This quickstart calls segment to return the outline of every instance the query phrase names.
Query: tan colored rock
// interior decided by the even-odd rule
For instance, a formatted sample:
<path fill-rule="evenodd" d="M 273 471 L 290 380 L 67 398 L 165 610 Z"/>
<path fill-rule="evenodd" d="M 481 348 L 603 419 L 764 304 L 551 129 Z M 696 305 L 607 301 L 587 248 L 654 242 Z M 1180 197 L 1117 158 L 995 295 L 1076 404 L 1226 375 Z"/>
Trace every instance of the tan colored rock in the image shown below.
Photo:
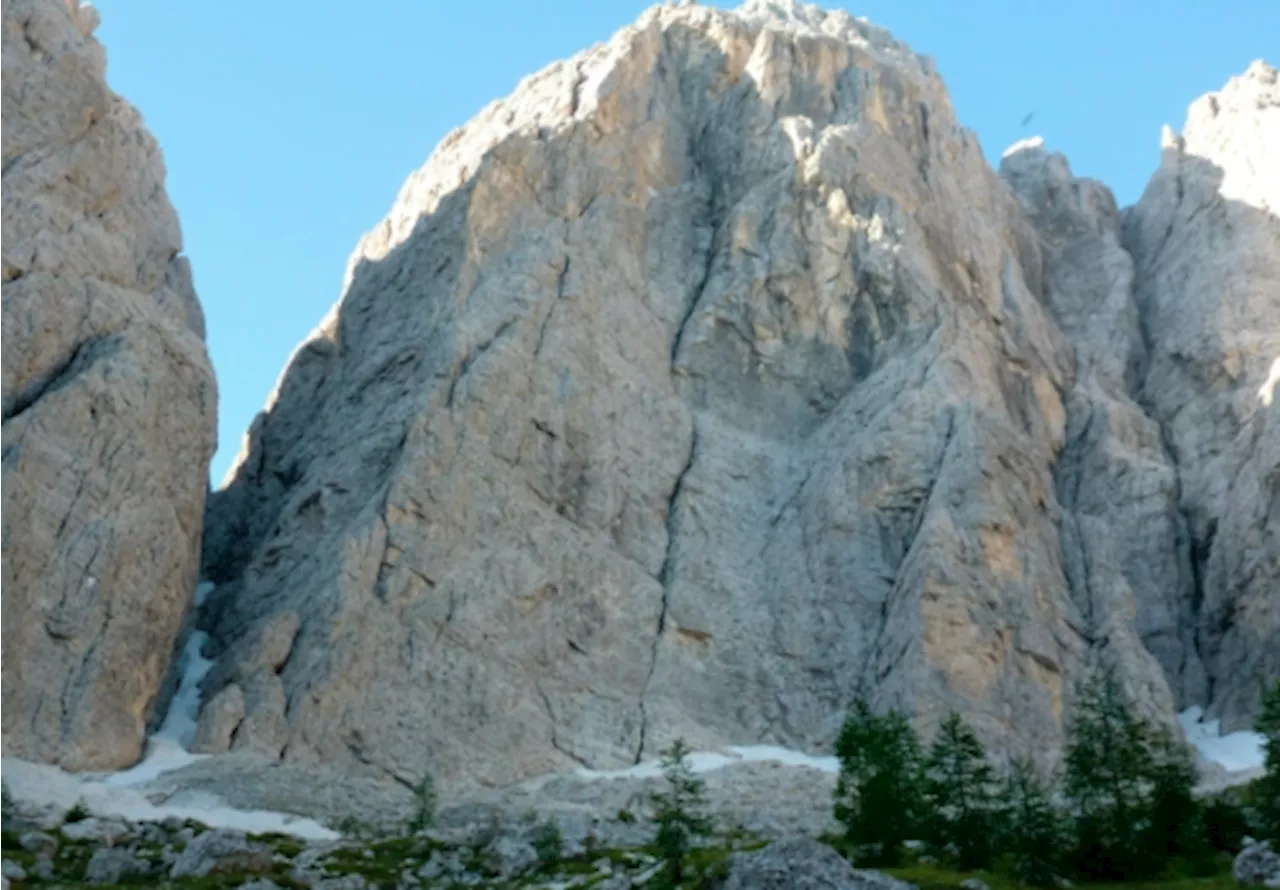
<path fill-rule="evenodd" d="M 3 637 L 4 753 L 82 769 L 124 768 L 141 753 L 145 726 L 195 587 L 209 461 L 215 445 L 216 390 L 203 339 L 203 324 L 174 211 L 163 194 L 164 164 L 138 113 L 105 85 L 103 50 L 91 36 L 97 13 L 59 0 L 6 0 L 3 15 Z"/>
<path fill-rule="evenodd" d="M 1053 756 L 1072 685 L 1107 640 L 1140 675 L 1127 678 L 1170 699 L 1161 674 L 1142 653 L 1131 602 L 1078 601 L 1066 576 L 1054 466 L 1065 446 L 1074 349 L 1040 298 L 1042 259 L 1034 227 L 954 115 L 933 65 L 866 22 L 789 3 L 753 3 L 732 14 L 704 7 L 655 8 L 608 43 L 535 75 L 443 142 L 353 258 L 343 300 L 295 355 L 266 411 L 255 421 L 229 485 L 211 502 L 205 571 L 219 583 L 212 634 L 222 653 L 208 691 L 262 669 L 266 626 L 293 611 L 301 623 L 282 667 L 284 758 L 411 780 L 429 769 L 447 789 L 501 784 L 582 764 L 612 768 L 652 754 L 679 734 L 695 746 L 768 741 L 813 751 L 829 746 L 854 695 L 912 709 L 924 727 L 958 707 L 994 746 Z M 246 719 L 280 727 L 281 698 L 246 696 Z"/>
<path fill-rule="evenodd" d="M 1280 411 L 1272 395 L 1280 370 L 1280 104 L 1280 79 L 1275 68 L 1258 60 L 1223 89 L 1193 103 L 1181 136 L 1165 130 L 1162 166 L 1125 222 L 1125 242 L 1136 263 L 1135 289 L 1150 355 L 1138 374 L 1142 399 L 1160 425 L 1178 470 L 1179 504 L 1190 532 L 1189 560 L 1195 593 L 1188 610 L 1195 627 L 1195 644 L 1207 675 L 1204 686 L 1191 692 L 1187 704 L 1204 704 L 1210 717 L 1221 717 L 1224 732 L 1250 726 L 1264 683 L 1280 678 Z"/>

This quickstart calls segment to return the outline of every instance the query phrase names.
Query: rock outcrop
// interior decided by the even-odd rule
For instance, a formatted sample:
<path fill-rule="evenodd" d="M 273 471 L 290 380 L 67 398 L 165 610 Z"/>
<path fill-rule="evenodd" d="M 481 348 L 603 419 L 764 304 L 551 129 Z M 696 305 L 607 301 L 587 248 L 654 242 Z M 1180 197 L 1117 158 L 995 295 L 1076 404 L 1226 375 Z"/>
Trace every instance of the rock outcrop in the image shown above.
<path fill-rule="evenodd" d="M 998 750 L 1056 756 L 1074 684 L 1092 663 L 1112 664 L 1134 696 L 1167 721 L 1176 703 L 1216 695 L 1219 660 L 1208 650 L 1182 451 L 1161 412 L 1146 413 L 1161 349 L 1146 307 L 1165 298 L 1146 253 L 1129 249 L 1160 208 L 1139 209 L 1126 223 L 1103 186 L 1073 178 L 1063 159 L 1030 145 L 1008 157 L 1002 181 L 956 119 L 933 65 L 867 22 L 793 3 L 752 1 L 735 13 L 690 6 L 654 8 L 606 44 L 544 70 L 446 139 L 353 256 L 342 300 L 295 354 L 209 514 L 203 571 L 219 585 L 203 618 L 217 650 L 199 736 L 208 752 L 228 749 L 412 781 L 428 770 L 448 790 L 504 784 L 581 765 L 609 769 L 648 757 L 678 735 L 697 748 L 763 741 L 812 750 L 829 746 L 854 696 L 911 710 L 925 729 L 954 707 Z M 1263 445 L 1237 453 L 1265 465 Z M 1223 325 L 1275 322 L 1255 314 Z"/>
<path fill-rule="evenodd" d="M 1022 271 L 1040 267 L 1033 234 L 971 136 L 958 126 L 932 67 L 881 32 L 846 16 L 760 8 L 730 15 L 707 9 L 657 9 L 603 47 L 542 73 L 445 142 L 357 253 L 344 301 L 293 360 L 229 487 L 213 504 L 206 570 L 224 586 L 213 635 L 227 645 L 213 683 L 242 686 L 250 744 L 411 777 L 429 767 L 438 777 L 500 783 L 576 765 L 617 766 L 651 753 L 677 733 L 698 745 L 738 737 L 809 747 L 829 742 L 855 693 L 926 710 L 958 705 L 996 738 L 1025 721 L 1042 750 L 1058 743 L 1064 685 L 1088 660 L 1087 626 L 1063 579 L 1050 463 L 1063 444 L 1062 388 L 1070 356 Z M 299 628 L 286 648 L 273 647 L 280 625 Z"/>
<path fill-rule="evenodd" d="M 1160 425 L 1178 471 L 1179 506 L 1188 527 L 1190 583 L 1182 624 L 1192 630 L 1204 672 L 1183 677 L 1187 704 L 1206 704 L 1208 716 L 1221 718 L 1225 732 L 1248 727 L 1265 683 L 1280 677 L 1280 408 L 1273 399 L 1280 374 L 1280 122 L 1280 80 L 1274 67 L 1256 61 L 1243 76 L 1192 104 L 1182 136 L 1165 131 L 1163 161 L 1139 203 L 1125 217 L 1124 240 L 1136 266 L 1135 291 L 1149 358 L 1138 374 L 1138 395 Z"/>
<path fill-rule="evenodd" d="M 92 37 L 97 13 L 61 0 L 5 0 L 3 16 L 3 739 L 5 753 L 60 764 L 70 769 L 116 769 L 135 761 L 196 582 L 209 461 L 215 446 L 216 391 L 203 340 L 203 322 L 173 209 L 165 198 L 161 154 L 135 110 L 106 86 L 103 50 Z"/>

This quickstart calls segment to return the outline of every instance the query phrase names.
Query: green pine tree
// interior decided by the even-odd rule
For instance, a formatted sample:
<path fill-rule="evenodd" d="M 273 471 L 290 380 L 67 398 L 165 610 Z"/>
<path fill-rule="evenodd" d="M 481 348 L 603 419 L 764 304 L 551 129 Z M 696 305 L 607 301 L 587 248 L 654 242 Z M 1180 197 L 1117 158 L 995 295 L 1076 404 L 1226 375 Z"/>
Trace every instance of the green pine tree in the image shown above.
<path fill-rule="evenodd" d="M 921 811 L 921 757 L 917 738 L 908 720 L 899 711 L 877 716 L 864 701 L 858 700 L 846 719 L 836 745 L 836 753 L 840 763 L 840 772 L 835 793 L 835 816 L 845 827 L 846 838 L 855 849 L 859 864 L 892 865 L 901 862 L 904 844 L 916 834 Z"/>
<path fill-rule="evenodd" d="M 1014 759 L 1002 785 L 1000 797 L 1001 814 L 998 846 L 1011 857 L 1016 877 L 1021 883 L 1037 887 L 1054 886 L 1062 872 L 1060 853 L 1065 836 L 1063 815 L 1053 806 L 1047 785 L 1043 782 L 1030 760 Z"/>
<path fill-rule="evenodd" d="M 935 855 L 953 857 L 962 870 L 984 869 L 991 861 L 996 817 L 996 793 L 994 773 L 981 742 L 956 712 L 952 712 L 943 722 L 931 746 L 926 763 L 923 792 L 926 812 L 924 829 L 926 837 Z"/>
<path fill-rule="evenodd" d="M 684 880 L 688 857 L 696 839 L 711 833 L 711 823 L 705 813 L 704 783 L 694 775 L 687 761 L 690 751 L 681 738 L 677 740 L 662 755 L 662 766 L 667 787 L 666 791 L 652 795 L 655 812 L 656 831 L 655 844 L 664 862 L 667 879 L 672 887 L 679 887 Z"/>
<path fill-rule="evenodd" d="M 1105 670 L 1093 673 L 1084 683 L 1068 738 L 1064 791 L 1074 810 L 1074 866 L 1084 877 L 1100 880 L 1135 880 L 1158 875 L 1174 854 L 1191 847 L 1192 831 L 1203 832 L 1191 792 L 1196 773 L 1185 749 L 1166 734 L 1158 733 L 1135 715 L 1113 672 Z"/>
<path fill-rule="evenodd" d="M 1256 783 L 1254 797 L 1262 836 L 1276 844 L 1280 844 L 1280 680 L 1276 680 L 1265 692 L 1258 718 L 1255 722 L 1255 730 L 1263 736 L 1265 774 Z"/>
<path fill-rule="evenodd" d="M 1211 855 L 1200 806 L 1193 795 L 1197 774 L 1191 753 L 1166 730 L 1153 734 L 1150 744 L 1152 763 L 1147 810 L 1149 814 L 1145 841 L 1148 854 L 1155 854 L 1166 861 L 1180 855 L 1203 861 Z"/>

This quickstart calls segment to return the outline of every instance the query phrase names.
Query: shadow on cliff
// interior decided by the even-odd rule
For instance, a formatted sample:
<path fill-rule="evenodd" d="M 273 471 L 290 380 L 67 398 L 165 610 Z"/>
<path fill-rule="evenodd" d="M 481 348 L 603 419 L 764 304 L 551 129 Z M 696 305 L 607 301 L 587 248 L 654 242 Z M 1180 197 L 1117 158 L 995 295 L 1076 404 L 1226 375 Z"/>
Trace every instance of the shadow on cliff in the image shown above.
<path fill-rule="evenodd" d="M 1209 159 L 1168 149 L 1139 203 L 1123 212 L 1123 244 L 1135 261 L 1135 296 L 1145 352 L 1130 381 L 1131 395 L 1160 426 L 1166 455 L 1178 474 L 1182 537 L 1177 546 L 1189 596 L 1184 615 L 1192 625 L 1197 653 L 1208 675 L 1198 695 L 1195 682 L 1175 691 L 1186 705 L 1205 705 L 1211 716 L 1224 715 L 1224 731 L 1245 727 L 1258 710 L 1264 685 L 1280 677 L 1280 609 L 1265 604 L 1280 588 L 1280 466 L 1264 448 L 1265 437 L 1280 435 L 1279 406 L 1259 391 L 1280 354 L 1280 216 L 1221 194 L 1226 172 Z M 1232 241 L 1230 256 L 1248 262 L 1239 279 L 1233 267 L 1202 288 L 1186 267 L 1198 251 L 1216 253 L 1224 249 L 1216 240 Z M 1212 460 L 1215 474 L 1230 478 L 1216 503 L 1199 502 L 1188 477 L 1202 473 Z M 1181 412 L 1194 404 L 1201 420 L 1209 420 L 1213 430 L 1173 430 Z M 1197 456 L 1203 465 L 1186 465 Z M 1188 446 L 1201 453 L 1187 456 Z"/>

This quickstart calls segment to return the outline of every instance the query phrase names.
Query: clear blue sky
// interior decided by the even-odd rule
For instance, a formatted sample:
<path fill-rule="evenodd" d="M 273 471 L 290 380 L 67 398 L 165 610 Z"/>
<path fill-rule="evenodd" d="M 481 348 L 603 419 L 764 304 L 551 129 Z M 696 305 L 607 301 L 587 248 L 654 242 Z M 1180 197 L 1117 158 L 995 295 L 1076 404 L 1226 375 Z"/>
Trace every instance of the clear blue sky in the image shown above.
<path fill-rule="evenodd" d="M 364 5 L 326 0 L 99 0 L 110 84 L 140 108 L 167 156 L 169 196 L 178 209 L 208 324 L 209 344 L 220 387 L 219 449 L 211 474 L 218 484 L 239 449 L 242 434 L 263 404 L 293 349 L 337 299 L 346 260 L 360 236 L 384 216 L 406 176 L 423 163 L 439 139 L 532 71 L 609 36 L 649 5 L 635 0 L 497 0 L 459 3 L 436 0 L 382 0 Z M 962 121 L 976 132 L 993 160 L 1011 141 L 1037 133 L 1069 157 L 1076 172 L 1107 181 L 1123 205 L 1135 201 L 1157 162 L 1160 124 L 1181 127 L 1189 101 L 1242 72 L 1255 57 L 1280 64 L 1280 4 L 1272 0 L 1076 0 L 1070 3 L 1041 0 L 874 0 L 841 4 L 936 59 Z M 1019 124 L 1030 111 L 1036 116 L 1025 130 Z"/>

